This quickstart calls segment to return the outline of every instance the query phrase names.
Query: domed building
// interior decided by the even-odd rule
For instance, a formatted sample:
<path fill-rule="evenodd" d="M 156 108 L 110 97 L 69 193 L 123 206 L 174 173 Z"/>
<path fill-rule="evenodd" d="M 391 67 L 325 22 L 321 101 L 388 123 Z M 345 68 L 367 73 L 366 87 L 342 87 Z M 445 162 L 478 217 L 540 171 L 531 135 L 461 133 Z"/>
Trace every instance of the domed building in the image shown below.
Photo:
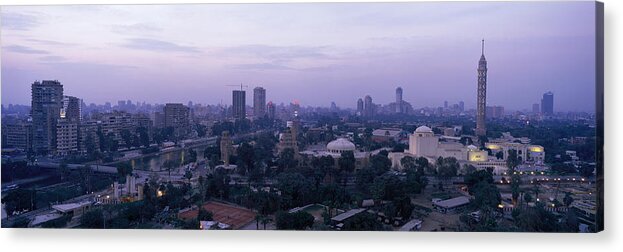
<path fill-rule="evenodd" d="M 343 153 L 348 151 L 352 152 L 354 156 L 356 161 L 355 166 L 357 167 L 354 169 L 359 169 L 365 167 L 368 163 L 369 157 L 372 153 L 358 150 L 355 144 L 346 138 L 340 137 L 335 140 L 331 141 L 324 146 L 322 145 L 310 146 L 304 151 L 299 152 L 299 154 L 310 157 L 319 157 L 328 156 L 332 157 L 335 161 L 335 167 L 338 168 L 338 161 L 341 157 Z"/>
<path fill-rule="evenodd" d="M 424 126 L 419 126 L 409 137 L 409 148 L 402 152 L 391 152 L 388 156 L 392 162 L 392 167 L 399 170 L 403 169 L 401 162 L 402 158 L 406 156 L 427 158 L 432 163 L 436 162 L 436 159 L 440 157 L 447 158 L 453 157 L 458 161 L 460 165 L 467 164 L 472 165 L 478 169 L 492 169 L 495 175 L 500 175 L 506 173 L 506 160 L 504 159 L 508 154 L 508 150 L 512 149 L 517 151 L 520 160 L 527 161 L 528 164 L 538 166 L 543 164 L 544 150 L 543 146 L 515 142 L 515 139 L 494 139 L 484 145 L 494 154 L 490 156 L 488 151 L 479 149 L 477 146 L 472 145 L 464 146 L 460 141 L 460 137 L 447 136 L 443 135 L 435 135 L 430 127 Z M 497 152 L 502 152 L 502 158 L 494 157 Z"/>
<path fill-rule="evenodd" d="M 335 140 L 328 143 L 326 147 L 328 152 L 338 154 L 340 154 L 346 151 L 352 151 L 353 153 L 356 152 L 356 146 L 352 142 L 345 138 L 339 138 Z"/>
<path fill-rule="evenodd" d="M 413 134 L 409 136 L 409 153 L 416 156 L 436 156 L 438 151 L 438 138 L 434 134 L 431 128 L 424 126 L 420 126 L 415 130 Z"/>

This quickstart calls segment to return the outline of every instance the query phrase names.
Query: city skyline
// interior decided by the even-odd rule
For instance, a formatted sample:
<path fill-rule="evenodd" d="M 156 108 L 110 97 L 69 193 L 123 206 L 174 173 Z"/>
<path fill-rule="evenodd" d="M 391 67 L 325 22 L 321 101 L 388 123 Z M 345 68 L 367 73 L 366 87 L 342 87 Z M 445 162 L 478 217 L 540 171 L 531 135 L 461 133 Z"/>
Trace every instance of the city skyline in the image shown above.
<path fill-rule="evenodd" d="M 342 108 L 355 108 L 358 98 L 371 95 L 376 104 L 386 104 L 395 100 L 394 88 L 404 88 L 404 99 L 417 107 L 438 107 L 445 101 L 466 103 L 466 109 L 476 109 L 476 71 L 481 39 L 486 39 L 489 68 L 487 106 L 500 105 L 512 110 L 524 110 L 540 100 L 543 93 L 551 91 L 556 95 L 556 111 L 594 111 L 594 91 L 594 69 L 585 66 L 594 65 L 593 14 L 585 3 L 564 3 L 569 10 L 562 14 L 556 14 L 557 3 L 445 3 L 441 4 L 411 3 L 397 11 L 392 4 L 382 4 L 359 4 L 352 8 L 350 4 L 238 5 L 67 6 L 2 7 L 2 104 L 29 104 L 29 85 L 36 80 L 58 79 L 65 87 L 66 93 L 81 98 L 87 103 L 102 104 L 107 101 L 126 100 L 160 103 L 193 101 L 204 104 L 229 104 L 232 87 L 227 86 L 241 83 L 248 85 L 247 94 L 256 86 L 266 87 L 266 101 L 289 103 L 296 99 L 304 106 L 328 106 L 332 101 Z M 164 24 L 146 14 L 156 16 L 167 16 L 185 13 L 183 20 Z M 203 28 L 186 24 L 219 19 L 224 14 L 231 14 L 221 20 L 226 27 L 210 24 Z M 77 25 L 54 19 L 58 15 L 72 19 L 87 16 L 97 17 Z M 202 12 L 213 13 L 208 20 L 192 14 Z M 83 32 L 98 32 L 97 40 L 90 39 Z M 382 11 L 384 7 L 394 10 L 391 14 Z M 218 31 L 228 36 L 213 37 Z M 327 17 L 324 22 L 311 17 Z M 516 18 L 496 19 L 510 15 Z M 534 22 L 544 23 L 535 28 Z M 515 28 L 511 34 L 507 27 Z"/>

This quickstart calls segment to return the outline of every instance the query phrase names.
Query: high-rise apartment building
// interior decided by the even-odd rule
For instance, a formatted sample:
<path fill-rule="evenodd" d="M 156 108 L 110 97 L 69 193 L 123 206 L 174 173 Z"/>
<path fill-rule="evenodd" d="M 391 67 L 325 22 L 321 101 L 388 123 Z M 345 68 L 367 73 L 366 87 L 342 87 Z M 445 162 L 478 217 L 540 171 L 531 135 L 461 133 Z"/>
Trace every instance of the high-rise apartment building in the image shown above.
<path fill-rule="evenodd" d="M 33 150 L 38 153 L 49 153 L 54 151 L 56 147 L 56 137 L 57 123 L 60 118 L 60 113 L 63 106 L 63 86 L 58 80 L 44 80 L 42 82 L 36 81 L 31 85 L 31 110 L 32 124 Z"/>
<path fill-rule="evenodd" d="M 184 136 L 189 132 L 190 128 L 190 109 L 182 104 L 180 103 L 167 103 L 164 108 L 164 127 L 173 127 L 175 136 Z"/>
<path fill-rule="evenodd" d="M 82 118 L 82 100 L 76 97 L 70 96 L 64 96 L 63 99 L 63 106 L 61 110 L 61 114 L 60 115 L 61 119 L 66 119 L 73 122 L 80 122 Z"/>
<path fill-rule="evenodd" d="M 232 97 L 232 114 L 234 118 L 238 119 L 242 119 L 246 118 L 246 92 L 243 90 L 233 90 Z"/>
<path fill-rule="evenodd" d="M 266 113 L 266 91 L 264 88 L 260 87 L 256 87 L 253 91 L 253 115 L 257 117 L 263 117 Z"/>

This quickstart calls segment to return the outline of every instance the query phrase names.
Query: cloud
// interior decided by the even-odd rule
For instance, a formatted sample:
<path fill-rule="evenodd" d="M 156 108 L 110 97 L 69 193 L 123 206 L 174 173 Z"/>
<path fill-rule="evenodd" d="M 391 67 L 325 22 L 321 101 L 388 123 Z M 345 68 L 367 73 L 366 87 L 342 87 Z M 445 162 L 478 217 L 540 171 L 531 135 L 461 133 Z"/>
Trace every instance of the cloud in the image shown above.
<path fill-rule="evenodd" d="M 40 58 L 41 61 L 50 62 L 57 62 L 64 61 L 67 59 L 61 56 L 55 56 L 49 55 L 51 56 L 45 56 Z"/>
<path fill-rule="evenodd" d="M 3 29 L 16 30 L 21 30 L 23 31 L 32 29 L 40 24 L 36 16 L 32 15 L 18 13 L 6 12 L 0 12 L 2 27 Z"/>
<path fill-rule="evenodd" d="M 261 71 L 268 70 L 296 70 L 296 69 L 286 66 L 278 64 L 272 63 L 252 63 L 248 64 L 240 64 L 232 65 L 232 67 L 236 69 L 247 70 L 257 70 Z"/>
<path fill-rule="evenodd" d="M 10 45 L 12 46 L 8 46 L 4 47 L 7 51 L 19 53 L 28 54 L 49 54 L 49 52 L 47 51 L 35 49 L 28 47 L 16 45 Z"/>
<path fill-rule="evenodd" d="M 296 46 L 279 46 L 261 45 L 258 44 L 254 45 L 246 45 L 228 48 L 224 51 L 228 53 L 248 55 L 271 60 L 286 61 L 297 59 L 311 58 L 316 59 L 328 59 L 332 57 L 324 52 L 328 47 L 318 46 L 319 47 Z"/>
<path fill-rule="evenodd" d="M 56 41 L 50 40 L 38 39 L 34 39 L 30 38 L 25 40 L 27 41 L 39 44 L 55 46 L 74 46 L 77 44 L 73 43 L 69 43 Z"/>
<path fill-rule="evenodd" d="M 124 65 L 113 64 L 90 62 L 64 62 L 66 61 L 55 62 L 49 61 L 51 62 L 42 62 L 41 64 L 47 65 L 54 68 L 58 70 L 69 71 L 79 73 L 111 73 L 120 70 L 136 69 L 136 66 Z"/>
<path fill-rule="evenodd" d="M 121 46 L 132 49 L 152 51 L 161 52 L 177 52 L 196 53 L 200 53 L 200 50 L 195 47 L 185 46 L 180 45 L 173 43 L 154 39 L 140 38 L 135 38 L 131 39 L 128 39 L 126 43 Z"/>
<path fill-rule="evenodd" d="M 128 34 L 145 33 L 162 31 L 163 29 L 154 25 L 146 23 L 135 23 L 137 24 L 127 25 L 114 25 L 111 27 L 111 31 L 115 33 L 122 34 Z"/>

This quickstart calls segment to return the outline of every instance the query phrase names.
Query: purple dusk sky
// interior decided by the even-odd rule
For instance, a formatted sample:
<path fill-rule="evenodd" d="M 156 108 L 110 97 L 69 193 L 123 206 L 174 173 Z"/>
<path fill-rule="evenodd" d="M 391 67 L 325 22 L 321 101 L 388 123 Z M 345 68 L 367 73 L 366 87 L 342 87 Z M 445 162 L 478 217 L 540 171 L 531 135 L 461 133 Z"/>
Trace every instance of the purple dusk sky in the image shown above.
<path fill-rule="evenodd" d="M 551 90 L 555 95 L 555 109 L 559 111 L 594 111 L 594 47 L 594 2 L 582 2 L 451 2 L 328 4 L 217 4 L 191 5 L 102 5 L 80 6 L 3 6 L 1 10 L 1 58 L 2 104 L 30 104 L 30 85 L 34 80 L 57 79 L 64 85 L 65 94 L 82 98 L 88 104 L 128 100 L 155 103 L 191 101 L 204 104 L 231 103 L 231 85 L 243 83 L 250 86 L 247 90 L 247 104 L 252 104 L 252 87 L 261 86 L 267 89 L 267 100 L 287 103 L 295 99 L 305 106 L 329 106 L 333 100 L 340 107 L 355 107 L 357 99 L 369 94 L 375 103 L 385 104 L 394 100 L 395 87 L 404 88 L 404 98 L 416 107 L 440 107 L 446 99 L 451 104 L 464 101 L 467 108 L 474 108 L 476 101 L 477 65 L 482 37 L 486 40 L 485 54 L 488 61 L 488 105 L 501 105 L 509 109 L 530 109 L 533 103 L 538 103 L 543 93 Z"/>

